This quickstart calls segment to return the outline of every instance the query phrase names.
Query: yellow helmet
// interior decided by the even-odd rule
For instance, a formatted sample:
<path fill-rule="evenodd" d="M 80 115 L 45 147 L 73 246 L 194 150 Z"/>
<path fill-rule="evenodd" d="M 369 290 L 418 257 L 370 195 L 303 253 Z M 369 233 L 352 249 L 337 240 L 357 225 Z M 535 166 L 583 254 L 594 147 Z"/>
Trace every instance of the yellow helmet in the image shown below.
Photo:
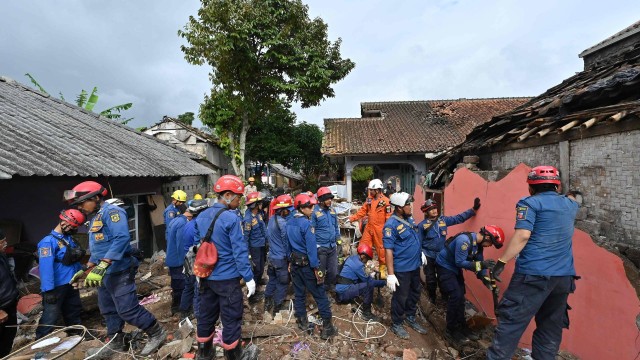
<path fill-rule="evenodd" d="M 170 196 L 174 199 L 181 202 L 186 202 L 187 200 L 187 193 L 182 190 L 177 190 L 173 192 L 174 193 Z"/>
<path fill-rule="evenodd" d="M 196 193 L 193 198 L 193 200 L 202 200 L 203 198 L 201 194 L 197 193 Z"/>
<path fill-rule="evenodd" d="M 254 177 L 249 177 L 248 180 L 250 182 L 255 182 L 255 181 Z"/>

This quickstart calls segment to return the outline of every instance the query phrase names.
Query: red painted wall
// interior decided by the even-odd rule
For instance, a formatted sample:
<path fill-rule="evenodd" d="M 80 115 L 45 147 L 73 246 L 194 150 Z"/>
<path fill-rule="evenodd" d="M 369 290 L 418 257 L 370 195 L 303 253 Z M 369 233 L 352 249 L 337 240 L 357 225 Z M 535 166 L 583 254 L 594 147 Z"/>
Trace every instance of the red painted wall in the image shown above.
<path fill-rule="evenodd" d="M 570 329 L 564 331 L 561 348 L 576 354 L 582 359 L 634 359 L 640 351 L 640 342 L 639 331 L 635 323 L 636 316 L 640 311 L 640 302 L 625 273 L 621 259 L 595 244 L 588 234 L 576 229 L 573 241 L 574 258 L 577 274 L 583 277 L 576 284 L 576 292 L 569 297 L 569 304 L 574 308 L 570 312 Z M 472 205 L 474 196 L 480 197 L 482 204 L 477 216 L 462 224 L 449 228 L 449 236 L 465 230 L 476 231 L 485 224 L 493 224 L 503 227 L 508 240 L 512 235 L 515 222 L 515 205 L 520 198 L 529 195 L 525 180 L 530 168 L 522 163 L 507 176 L 498 182 L 488 182 L 476 174 L 466 169 L 461 169 L 456 172 L 453 181 L 445 190 L 445 207 L 447 215 L 454 215 L 467 209 Z M 478 309 L 482 309 L 493 318 L 493 306 L 491 294 L 471 272 L 465 270 L 465 281 L 467 285 L 467 297 Z M 515 261 L 511 261 L 502 275 L 503 283 L 499 284 L 502 294 L 506 288 L 513 272 Z M 521 339 L 520 347 L 531 348 L 531 337 L 536 324 L 532 321 Z M 498 250 L 492 247 L 485 250 L 485 257 L 497 259 L 505 248 Z M 584 195 L 588 200 L 589 194 Z"/>

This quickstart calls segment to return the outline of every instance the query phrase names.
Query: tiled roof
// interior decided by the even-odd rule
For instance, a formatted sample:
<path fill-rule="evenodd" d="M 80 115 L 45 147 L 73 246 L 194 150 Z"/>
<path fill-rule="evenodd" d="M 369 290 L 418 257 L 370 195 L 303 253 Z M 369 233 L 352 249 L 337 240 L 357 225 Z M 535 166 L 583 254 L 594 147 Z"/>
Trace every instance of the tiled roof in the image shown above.
<path fill-rule="evenodd" d="M 169 122 L 173 123 L 191 133 L 199 137 L 204 141 L 210 142 L 214 144 L 219 145 L 220 141 L 218 137 L 212 134 L 209 134 L 197 128 L 179 121 L 178 119 L 167 116 L 163 116 L 163 120 L 144 129 L 144 130 L 148 130 L 153 129 L 161 124 L 166 123 L 164 122 Z"/>
<path fill-rule="evenodd" d="M 590 47 L 579 54 L 579 57 L 583 57 L 593 53 L 610 45 L 637 33 L 640 32 L 640 21 L 635 23 L 604 40 Z"/>
<path fill-rule="evenodd" d="M 0 179 L 8 179 L 15 175 L 26 176 L 72 176 L 95 177 L 99 176 L 166 177 L 209 174 L 214 172 L 192 160 L 196 155 L 160 141 L 152 137 L 83 109 L 27 87 L 7 78 L 0 77 Z"/>
<path fill-rule="evenodd" d="M 324 119 L 325 135 L 323 141 L 322 152 L 326 155 L 379 154 L 425 153 L 441 151 L 461 143 L 470 130 L 497 115 L 513 109 L 527 102 L 530 98 L 492 98 L 488 99 L 472 99 L 382 102 L 367 102 L 361 103 L 362 118 Z"/>

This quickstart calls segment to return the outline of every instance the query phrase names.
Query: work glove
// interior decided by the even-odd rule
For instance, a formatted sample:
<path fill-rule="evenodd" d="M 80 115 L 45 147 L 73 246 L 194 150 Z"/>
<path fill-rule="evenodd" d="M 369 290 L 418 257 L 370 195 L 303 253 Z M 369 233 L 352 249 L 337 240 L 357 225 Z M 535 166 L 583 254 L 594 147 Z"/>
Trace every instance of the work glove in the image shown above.
<path fill-rule="evenodd" d="M 246 283 L 248 291 L 247 297 L 250 297 L 255 294 L 256 286 L 256 284 L 254 280 L 253 279 Z"/>
<path fill-rule="evenodd" d="M 69 282 L 69 284 L 73 285 L 79 281 L 80 281 L 80 278 L 85 274 L 85 270 L 83 270 L 81 269 L 74 274 Z"/>
<path fill-rule="evenodd" d="M 314 269 L 314 273 L 316 278 L 317 285 L 321 285 L 324 284 L 324 274 L 321 270 L 317 269 Z"/>
<path fill-rule="evenodd" d="M 491 259 L 487 259 L 489 260 L 480 261 L 476 261 L 474 265 L 475 265 L 475 271 L 478 272 L 484 269 L 490 269 L 494 267 L 496 263 L 495 260 Z"/>
<path fill-rule="evenodd" d="M 480 199 L 481 198 L 476 197 L 474 200 L 473 210 L 476 211 L 478 211 L 481 206 Z"/>
<path fill-rule="evenodd" d="M 423 253 L 421 253 L 422 261 L 422 265 L 425 266 L 429 263 L 428 262 L 426 255 Z"/>
<path fill-rule="evenodd" d="M 58 299 L 57 294 L 52 290 L 48 291 L 43 293 L 43 299 L 45 303 L 53 305 L 57 303 Z"/>
<path fill-rule="evenodd" d="M 488 289 L 493 291 L 494 288 L 497 287 L 495 278 L 493 279 L 489 278 L 491 277 L 485 276 L 481 278 L 482 283 L 483 283 Z"/>
<path fill-rule="evenodd" d="M 92 269 L 87 276 L 84 283 L 85 287 L 98 287 L 102 285 L 102 280 L 105 275 L 107 268 L 111 265 L 105 261 L 100 261 L 100 263 Z"/>
<path fill-rule="evenodd" d="M 502 282 L 501 278 L 499 276 L 504 270 L 506 263 L 499 259 L 498 260 L 491 270 L 493 278 L 497 281 Z"/>
<path fill-rule="evenodd" d="M 391 292 L 395 292 L 397 286 L 398 287 L 400 286 L 399 282 L 394 274 L 388 274 L 386 279 L 387 285 Z"/>

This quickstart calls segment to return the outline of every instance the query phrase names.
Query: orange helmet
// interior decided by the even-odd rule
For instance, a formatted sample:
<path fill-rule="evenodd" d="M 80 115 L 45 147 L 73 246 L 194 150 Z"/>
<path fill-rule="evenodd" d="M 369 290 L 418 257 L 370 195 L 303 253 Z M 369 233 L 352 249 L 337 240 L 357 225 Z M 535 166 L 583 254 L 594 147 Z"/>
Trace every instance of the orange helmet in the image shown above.
<path fill-rule="evenodd" d="M 318 189 L 317 193 L 317 197 L 319 201 L 324 201 L 328 199 L 333 199 L 334 197 L 331 191 L 328 187 L 322 187 Z"/>
<path fill-rule="evenodd" d="M 373 251 L 370 245 L 366 244 L 361 242 L 358 247 L 357 250 L 358 255 L 363 254 L 369 257 L 369 259 L 372 259 L 373 257 Z"/>
<path fill-rule="evenodd" d="M 76 228 L 80 226 L 84 223 L 86 218 L 84 214 L 78 210 L 72 209 L 67 209 L 69 210 L 64 210 L 60 212 L 59 218 L 64 221 L 71 226 Z"/>
<path fill-rule="evenodd" d="M 532 169 L 528 175 L 527 179 L 527 183 L 531 185 L 548 183 L 551 184 L 560 185 L 560 178 L 559 171 L 555 167 L 551 166 L 537 166 Z"/>
<path fill-rule="evenodd" d="M 505 235 L 503 230 L 499 227 L 495 225 L 487 225 L 482 227 L 480 231 L 481 234 L 488 235 L 496 249 L 500 249 L 503 245 L 505 241 Z"/>
<path fill-rule="evenodd" d="M 276 200 L 275 204 L 273 206 L 276 210 L 286 208 L 292 207 L 293 205 L 293 200 L 290 195 L 286 194 L 277 197 Z"/>
<path fill-rule="evenodd" d="M 314 193 L 310 191 L 307 191 L 305 194 L 309 196 L 310 200 L 312 206 L 318 204 L 318 201 Z"/>
<path fill-rule="evenodd" d="M 262 199 L 259 192 L 252 192 L 246 195 L 246 205 L 251 208 L 257 204 L 262 200 Z"/>
<path fill-rule="evenodd" d="M 77 185 L 71 190 L 66 190 L 63 195 L 63 200 L 72 205 L 81 203 L 96 196 L 106 197 L 107 193 L 107 189 L 100 184 L 94 181 L 84 181 Z"/>
<path fill-rule="evenodd" d="M 294 205 L 296 209 L 298 209 L 302 207 L 311 206 L 311 201 L 310 197 L 306 194 L 305 193 L 301 193 L 296 196 L 294 200 Z"/>
<path fill-rule="evenodd" d="M 230 191 L 238 195 L 242 195 L 244 191 L 244 185 L 242 181 L 237 176 L 231 175 L 224 175 L 217 180 L 213 188 L 214 192 L 219 193 L 219 194 L 226 191 Z"/>

